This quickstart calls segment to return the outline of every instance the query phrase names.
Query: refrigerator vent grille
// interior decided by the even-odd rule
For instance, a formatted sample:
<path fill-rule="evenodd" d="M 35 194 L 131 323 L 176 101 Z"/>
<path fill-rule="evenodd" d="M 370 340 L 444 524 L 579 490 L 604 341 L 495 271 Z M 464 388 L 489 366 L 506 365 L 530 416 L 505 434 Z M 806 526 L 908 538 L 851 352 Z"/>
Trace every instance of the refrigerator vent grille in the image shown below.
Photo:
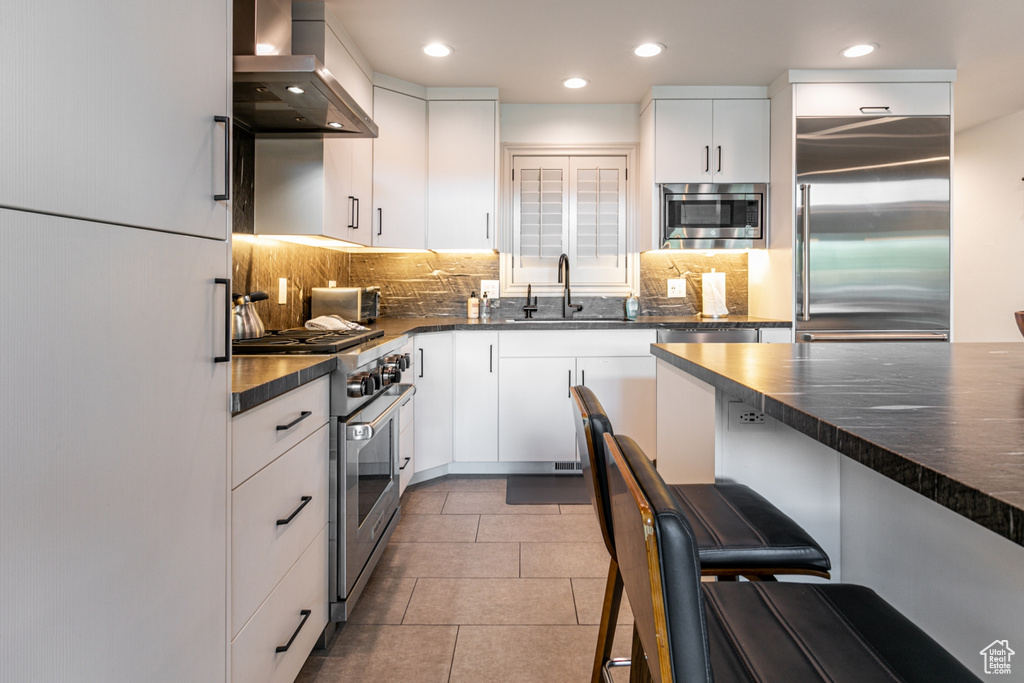
<path fill-rule="evenodd" d="M 568 461 L 566 462 L 554 462 L 554 471 L 582 471 L 582 463 L 577 461 Z"/>

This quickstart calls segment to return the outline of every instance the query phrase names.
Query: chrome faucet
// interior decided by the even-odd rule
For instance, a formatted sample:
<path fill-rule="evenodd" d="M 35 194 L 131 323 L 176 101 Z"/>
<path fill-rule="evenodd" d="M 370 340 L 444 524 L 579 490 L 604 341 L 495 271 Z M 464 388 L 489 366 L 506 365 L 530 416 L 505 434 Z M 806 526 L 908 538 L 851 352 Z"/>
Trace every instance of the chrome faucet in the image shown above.
<path fill-rule="evenodd" d="M 574 304 L 571 302 L 570 281 L 570 268 L 568 256 L 564 253 L 559 256 L 558 269 L 558 282 L 564 284 L 562 307 L 562 317 L 565 319 L 571 319 L 573 314 L 583 309 L 583 304 Z M 569 311 L 567 315 L 567 308 Z"/>

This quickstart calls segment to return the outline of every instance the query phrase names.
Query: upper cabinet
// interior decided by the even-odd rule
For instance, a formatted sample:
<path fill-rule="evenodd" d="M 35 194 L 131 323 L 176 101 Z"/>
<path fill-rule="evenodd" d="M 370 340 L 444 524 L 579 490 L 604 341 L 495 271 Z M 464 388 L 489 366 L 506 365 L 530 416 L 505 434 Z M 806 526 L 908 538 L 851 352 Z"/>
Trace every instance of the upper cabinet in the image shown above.
<path fill-rule="evenodd" d="M 952 109 L 951 96 L 951 84 L 947 82 L 923 82 L 863 83 L 798 83 L 795 87 L 795 116 L 873 116 L 882 115 L 917 116 L 937 116 L 950 115 Z"/>
<path fill-rule="evenodd" d="M 768 99 L 674 99 L 654 101 L 654 183 L 750 183 L 767 182 L 769 178 L 769 142 L 770 108 Z"/>
<path fill-rule="evenodd" d="M 433 249 L 493 249 L 496 243 L 497 151 L 497 102 L 493 100 L 437 100 L 428 102 L 428 232 L 427 247 Z"/>
<path fill-rule="evenodd" d="M 228 141 L 229 126 L 213 117 L 230 115 L 230 8 L 223 2 L 188 0 L 170 3 L 104 2 L 102 12 L 89 3 L 19 2 L 0 21 L 0 92 L 28 96 L 32 105 L 6 106 L 0 131 L 0 205 L 15 208 L 225 240 L 228 232 L 228 201 L 214 198 L 230 193 Z"/>
<path fill-rule="evenodd" d="M 379 129 L 379 137 L 373 140 L 373 187 L 374 207 L 372 239 L 372 246 L 414 249 L 426 249 L 427 137 L 426 99 L 409 95 L 384 87 L 374 87 L 375 120 Z"/>

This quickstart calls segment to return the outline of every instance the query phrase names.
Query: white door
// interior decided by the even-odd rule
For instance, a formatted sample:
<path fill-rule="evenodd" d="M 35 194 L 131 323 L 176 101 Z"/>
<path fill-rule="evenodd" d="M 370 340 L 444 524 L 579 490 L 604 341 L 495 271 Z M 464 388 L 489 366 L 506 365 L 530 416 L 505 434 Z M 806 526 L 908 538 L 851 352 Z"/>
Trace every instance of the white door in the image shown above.
<path fill-rule="evenodd" d="M 769 183 L 770 165 L 770 102 L 766 99 L 745 100 L 714 100 L 714 144 L 712 157 L 715 183 Z"/>
<path fill-rule="evenodd" d="M 428 106 L 428 249 L 492 249 L 495 243 L 496 151 L 495 137 L 496 101 L 431 101 Z"/>
<path fill-rule="evenodd" d="M 230 5 L 220 0 L 186 0 L 164 3 L 110 0 L 101 4 L 42 1 L 5 3 L 0 13 L 0 87 L 6 101 L 0 133 L 0 205 L 114 223 L 224 239 L 228 233 L 227 202 L 214 200 L 230 183 L 225 147 L 229 130 L 213 116 L 230 116 Z M 10 105 L 16 92 L 20 104 Z"/>
<path fill-rule="evenodd" d="M 532 461 L 547 461 L 564 462 L 576 460 L 575 429 L 569 388 L 576 382 L 575 357 L 529 357 L 525 358 L 502 358 L 499 364 L 500 381 L 499 386 L 499 460 L 503 462 Z"/>
<path fill-rule="evenodd" d="M 654 183 L 703 183 L 712 182 L 712 143 L 713 135 L 712 122 L 713 118 L 712 99 L 698 100 L 659 100 L 655 102 L 655 162 Z"/>
<path fill-rule="evenodd" d="M 459 462 L 497 462 L 498 455 L 498 332 L 465 331 L 454 333 L 454 382 L 454 461 Z"/>
<path fill-rule="evenodd" d="M 415 415 L 415 472 L 419 472 L 451 463 L 453 450 L 453 333 L 431 333 L 415 335 L 414 380 L 416 386 Z"/>
<path fill-rule="evenodd" d="M 577 359 L 578 381 L 593 391 L 608 415 L 615 433 L 631 436 L 651 459 L 656 458 L 656 359 L 652 356 L 638 357 L 582 357 Z"/>
<path fill-rule="evenodd" d="M 0 622 L 3 680 L 126 680 L 223 681 L 226 667 L 226 618 L 229 364 L 212 362 L 226 351 L 226 287 L 213 281 L 229 272 L 228 243 L 0 209 L 0 290 L 18 294 L 7 298 L 0 341 L 0 518 L 4 519 L 0 572 L 4 617 Z"/>
<path fill-rule="evenodd" d="M 379 136 L 373 141 L 373 191 L 372 246 L 414 249 L 424 249 L 426 245 L 426 180 L 427 166 L 426 101 L 382 88 L 374 87 L 374 119 L 379 128 Z"/>

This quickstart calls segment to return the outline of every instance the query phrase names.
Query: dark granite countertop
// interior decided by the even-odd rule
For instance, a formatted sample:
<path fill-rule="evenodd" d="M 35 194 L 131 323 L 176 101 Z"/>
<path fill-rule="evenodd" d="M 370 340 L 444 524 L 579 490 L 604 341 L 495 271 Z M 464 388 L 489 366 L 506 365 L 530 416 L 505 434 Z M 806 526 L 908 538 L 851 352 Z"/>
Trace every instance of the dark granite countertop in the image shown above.
<path fill-rule="evenodd" d="M 337 365 L 336 357 L 327 355 L 239 355 L 232 357 L 232 380 L 231 413 L 234 415 L 254 407 L 333 371 Z"/>
<path fill-rule="evenodd" d="M 542 319 L 527 321 L 522 319 L 522 311 L 516 310 L 513 317 L 508 315 L 493 317 L 487 320 L 473 320 L 455 317 L 409 318 L 382 318 L 372 325 L 376 329 L 383 329 L 386 334 L 410 334 L 459 330 L 548 330 L 669 329 L 785 328 L 791 326 L 790 322 L 737 315 L 716 319 L 709 319 L 698 316 L 639 316 L 634 322 L 621 319 L 588 319 L 582 315 L 580 320 Z"/>
<path fill-rule="evenodd" d="M 831 344 L 656 344 L 652 348 L 653 355 L 743 401 L 804 434 L 1018 544 L 1024 546 L 1024 344 L 865 343 Z"/>

